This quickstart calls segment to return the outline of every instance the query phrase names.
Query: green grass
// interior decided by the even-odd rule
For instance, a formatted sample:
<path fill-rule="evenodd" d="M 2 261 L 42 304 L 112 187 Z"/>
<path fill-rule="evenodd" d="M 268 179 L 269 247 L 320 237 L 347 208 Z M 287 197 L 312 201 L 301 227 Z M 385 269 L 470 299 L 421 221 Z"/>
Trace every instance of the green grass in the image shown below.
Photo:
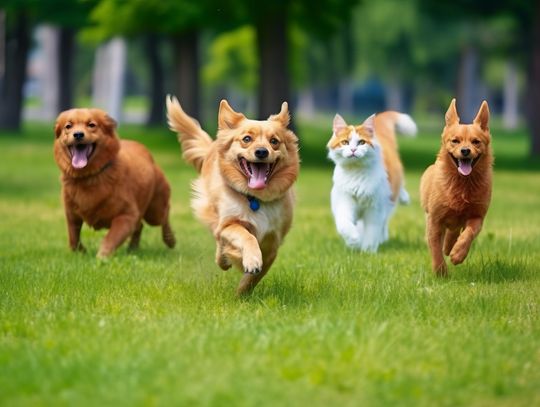
<path fill-rule="evenodd" d="M 22 135 L 0 134 L 0 405 L 13 406 L 111 405 L 310 406 L 523 406 L 540 405 L 540 175 L 538 162 L 527 161 L 525 134 L 493 132 L 496 157 L 494 196 L 485 226 L 464 265 L 450 268 L 450 278 L 438 279 L 431 274 L 429 256 L 423 239 L 424 219 L 417 200 L 420 174 L 437 153 L 440 131 L 400 140 L 412 205 L 398 208 L 390 226 L 391 239 L 374 255 L 347 250 L 335 231 L 329 207 L 332 167 L 325 157 L 327 130 L 301 125 L 303 166 L 297 186 L 298 196 L 294 224 L 274 266 L 250 298 L 238 300 L 233 293 L 241 274 L 235 271 L 222 272 L 213 262 L 214 242 L 206 228 L 193 219 L 189 205 L 189 183 L 196 174 L 182 162 L 174 135 L 164 130 L 121 126 L 122 137 L 143 140 L 165 171 L 173 187 L 172 222 L 179 244 L 173 252 L 164 247 L 158 229 L 145 227 L 139 252 L 129 255 L 124 247 L 105 265 L 94 260 L 103 233 L 82 229 L 88 255 L 69 253 L 57 169 L 52 159 L 52 126 L 28 125 Z"/>

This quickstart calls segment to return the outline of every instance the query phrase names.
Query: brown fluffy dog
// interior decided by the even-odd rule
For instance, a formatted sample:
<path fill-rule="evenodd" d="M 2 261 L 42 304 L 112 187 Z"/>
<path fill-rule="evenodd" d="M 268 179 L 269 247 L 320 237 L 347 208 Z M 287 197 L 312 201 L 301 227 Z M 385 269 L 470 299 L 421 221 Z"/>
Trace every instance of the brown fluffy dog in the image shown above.
<path fill-rule="evenodd" d="M 72 250 L 85 250 L 79 238 L 83 221 L 95 229 L 108 228 L 109 230 L 102 242 L 97 255 L 101 259 L 113 253 L 127 238 L 131 236 L 129 248 L 134 249 L 138 247 L 144 219 L 149 225 L 162 225 L 162 238 L 168 247 L 174 247 L 175 239 L 168 221 L 170 188 L 162 171 L 158 168 L 149 152 L 144 146 L 137 142 L 119 139 L 116 133 L 116 122 L 100 109 L 71 109 L 60 114 L 56 120 L 55 130 L 54 157 L 61 171 L 62 191 L 68 227 L 69 243 Z"/>
<path fill-rule="evenodd" d="M 176 98 L 167 98 L 168 122 L 171 130 L 178 132 L 183 152 L 183 157 L 199 171 L 200 176 L 193 184 L 194 196 L 192 206 L 196 216 L 211 229 L 217 243 L 216 262 L 224 271 L 234 265 L 245 272 L 237 291 L 239 295 L 251 291 L 266 273 L 276 258 L 278 249 L 289 229 L 292 221 L 294 196 L 291 188 L 297 177 L 299 165 L 297 138 L 288 128 L 289 118 L 287 103 L 283 103 L 280 113 L 264 121 L 251 120 L 233 110 L 225 100 L 221 101 L 218 117 L 218 131 L 216 140 L 212 140 L 196 121 L 189 117 L 182 109 Z"/>
<path fill-rule="evenodd" d="M 442 134 L 442 144 L 435 164 L 428 167 L 422 177 L 420 189 L 422 206 L 426 213 L 426 235 L 432 258 L 432 270 L 439 275 L 447 275 L 447 268 L 443 255 L 450 256 L 451 262 L 455 265 L 462 263 L 466 258 L 473 240 L 479 234 L 490 203 L 492 186 L 492 168 L 493 158 L 490 145 L 491 139 L 489 128 L 489 110 L 487 102 L 483 102 L 472 124 L 466 125 L 460 124 L 453 98 L 445 117 L 446 124 Z"/>

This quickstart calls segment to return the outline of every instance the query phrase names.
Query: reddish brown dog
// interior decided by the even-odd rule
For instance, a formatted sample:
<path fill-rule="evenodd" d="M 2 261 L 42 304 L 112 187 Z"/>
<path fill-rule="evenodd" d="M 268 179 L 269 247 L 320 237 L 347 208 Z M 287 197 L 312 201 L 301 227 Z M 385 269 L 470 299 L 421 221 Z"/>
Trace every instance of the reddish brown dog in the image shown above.
<path fill-rule="evenodd" d="M 163 240 L 168 247 L 174 247 L 175 239 L 169 224 L 169 211 L 170 187 L 163 173 L 155 163 L 151 155 L 143 145 L 134 141 L 119 140 L 116 131 L 116 122 L 103 111 L 98 109 L 71 109 L 60 114 L 56 120 L 54 151 L 55 160 L 61 171 L 62 192 L 68 228 L 69 242 L 71 249 L 85 251 L 79 237 L 83 222 L 96 229 L 108 228 L 109 230 L 102 242 L 97 255 L 100 259 L 109 256 L 131 235 L 129 249 L 138 248 L 144 220 L 151 225 L 161 225 Z"/>
<path fill-rule="evenodd" d="M 450 256 L 451 262 L 455 265 L 462 263 L 468 254 L 471 244 L 480 231 L 490 203 L 492 187 L 492 168 L 493 158 L 490 145 L 491 139 L 489 128 L 489 110 L 487 102 L 483 102 L 472 124 L 466 125 L 460 124 L 453 98 L 445 117 L 446 124 L 442 134 L 442 144 L 435 163 L 429 167 L 422 176 L 420 189 L 422 206 L 426 213 L 426 235 L 432 258 L 432 270 L 439 275 L 447 275 L 447 268 L 443 255 Z"/>

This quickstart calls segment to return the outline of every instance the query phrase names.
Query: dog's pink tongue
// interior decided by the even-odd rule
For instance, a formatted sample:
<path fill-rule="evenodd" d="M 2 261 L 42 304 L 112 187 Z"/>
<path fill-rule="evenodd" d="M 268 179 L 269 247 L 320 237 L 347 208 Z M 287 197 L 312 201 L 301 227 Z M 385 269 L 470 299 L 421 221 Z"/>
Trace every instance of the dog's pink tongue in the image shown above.
<path fill-rule="evenodd" d="M 77 169 L 79 169 L 83 168 L 87 165 L 88 161 L 88 157 L 91 147 L 91 145 L 86 145 L 84 149 L 80 149 L 80 150 L 74 147 L 72 149 L 72 166 Z"/>
<path fill-rule="evenodd" d="M 252 172 L 248 182 L 248 187 L 252 189 L 264 189 L 266 186 L 266 176 L 268 168 L 268 164 L 261 164 L 251 163 Z"/>
<path fill-rule="evenodd" d="M 472 171 L 472 161 L 470 160 L 458 160 L 458 169 L 459 173 L 465 176 L 468 176 Z"/>

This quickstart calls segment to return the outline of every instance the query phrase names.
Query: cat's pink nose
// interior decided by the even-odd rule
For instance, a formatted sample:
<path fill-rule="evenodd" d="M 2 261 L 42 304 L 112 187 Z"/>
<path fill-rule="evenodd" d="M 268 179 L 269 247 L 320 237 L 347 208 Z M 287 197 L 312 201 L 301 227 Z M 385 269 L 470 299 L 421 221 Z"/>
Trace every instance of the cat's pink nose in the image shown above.
<path fill-rule="evenodd" d="M 356 150 L 356 148 L 351 148 L 351 152 L 354 153 Z"/>

